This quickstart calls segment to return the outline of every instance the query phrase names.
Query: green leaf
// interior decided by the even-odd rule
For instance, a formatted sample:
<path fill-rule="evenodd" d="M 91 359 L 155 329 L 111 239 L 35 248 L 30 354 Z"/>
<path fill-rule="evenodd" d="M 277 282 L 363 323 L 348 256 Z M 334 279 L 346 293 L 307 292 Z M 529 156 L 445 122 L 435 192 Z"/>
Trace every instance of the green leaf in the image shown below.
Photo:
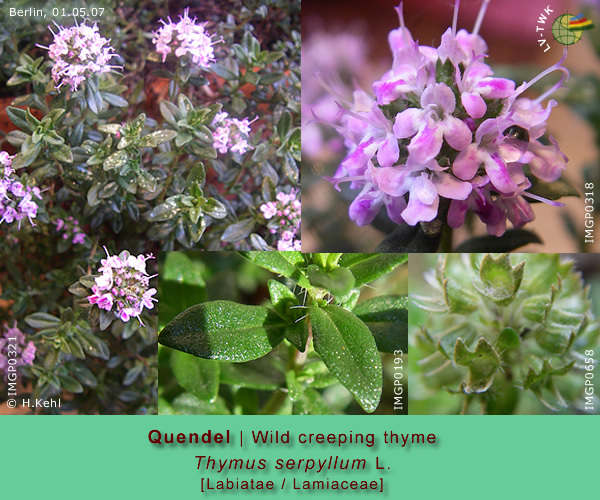
<path fill-rule="evenodd" d="M 384 254 L 370 254 L 370 258 L 358 260 L 358 259 L 346 267 L 351 271 L 355 278 L 355 287 L 360 287 L 390 272 L 394 269 L 408 260 L 408 254 L 382 253 Z M 343 257 L 340 261 L 340 265 L 345 265 Z"/>
<path fill-rule="evenodd" d="M 26 323 L 33 328 L 39 329 L 57 327 L 60 323 L 60 319 L 52 315 L 45 313 L 41 312 L 37 312 L 30 315 L 25 318 Z"/>
<path fill-rule="evenodd" d="M 240 254 L 249 260 L 262 267 L 277 274 L 293 279 L 303 288 L 307 288 L 311 286 L 306 276 L 300 266 L 305 266 L 304 258 L 301 252 L 297 251 L 254 251 L 250 252 L 242 251 Z"/>
<path fill-rule="evenodd" d="M 541 245 L 542 241 L 535 233 L 522 229 L 512 229 L 506 231 L 503 236 L 498 237 L 490 235 L 473 238 L 464 242 L 458 246 L 454 251 L 458 253 L 501 252 L 510 252 L 528 244 L 537 243 Z"/>
<path fill-rule="evenodd" d="M 110 352 L 105 342 L 91 333 L 87 332 L 79 332 L 79 340 L 86 355 L 90 355 L 101 359 L 108 360 L 110 357 Z"/>
<path fill-rule="evenodd" d="M 570 184 L 566 179 L 562 178 L 553 182 L 545 182 L 532 175 L 528 177 L 532 184 L 532 186 L 526 191 L 550 200 L 556 200 L 560 198 L 568 196 L 577 197 L 581 196 L 577 189 Z M 536 200 L 527 199 L 531 203 L 535 202 Z"/>
<path fill-rule="evenodd" d="M 406 353 L 408 349 L 408 297 L 397 295 L 395 296 L 384 296 L 372 298 L 357 305 L 352 312 L 367 325 L 374 337 L 379 351 L 393 353 L 397 350 L 401 350 Z"/>
<path fill-rule="evenodd" d="M 294 402 L 293 411 L 293 415 L 330 415 L 331 412 L 327 403 L 321 395 L 321 394 L 314 389 L 310 388 L 306 388 Z"/>
<path fill-rule="evenodd" d="M 145 137 L 150 137 L 154 140 L 156 144 L 160 144 L 171 141 L 173 139 L 177 136 L 177 132 L 172 130 L 160 130 L 153 132 Z"/>
<path fill-rule="evenodd" d="M 71 371 L 74 376 L 84 385 L 88 387 L 95 388 L 98 382 L 96 378 L 92 372 L 86 366 L 81 364 L 76 365 L 72 366 Z"/>
<path fill-rule="evenodd" d="M 249 361 L 264 356 L 280 344 L 284 337 L 284 331 L 287 324 L 273 311 L 265 307 L 243 305 L 228 301 L 213 301 L 191 307 L 174 318 L 162 331 L 159 336 L 159 342 L 164 345 L 203 358 L 237 362 Z"/>
<path fill-rule="evenodd" d="M 323 308 L 313 305 L 310 309 L 310 320 L 313 336 L 313 342 L 315 350 L 321 357 L 329 369 L 352 394 L 365 411 L 371 413 L 376 410 L 380 400 L 382 388 L 382 365 L 375 341 L 368 327 L 352 313 L 340 307 L 333 305 Z"/>
<path fill-rule="evenodd" d="M 79 393 L 83 392 L 83 388 L 81 384 L 74 378 L 68 375 L 63 376 L 58 377 L 61 383 L 62 388 L 68 392 L 73 393 Z"/>
<path fill-rule="evenodd" d="M 307 267 L 307 272 L 310 283 L 314 286 L 324 288 L 337 298 L 343 301 L 355 287 L 355 277 L 349 269 L 341 267 L 335 268 L 328 272 L 316 265 L 312 264 Z"/>
<path fill-rule="evenodd" d="M 157 178 L 148 171 L 142 169 L 139 173 L 137 180 L 138 186 L 143 189 L 147 191 L 152 193 L 156 191 L 157 185 Z"/>
<path fill-rule="evenodd" d="M 271 301 L 277 312 L 284 318 L 288 318 L 293 322 L 285 329 L 285 338 L 301 352 L 305 351 L 308 338 L 308 326 L 306 321 L 300 320 L 301 316 L 305 314 L 306 309 L 289 309 L 293 306 L 298 306 L 299 302 L 294 293 L 285 285 L 275 280 L 269 280 L 268 285 Z"/>
<path fill-rule="evenodd" d="M 227 227 L 221 236 L 221 240 L 227 242 L 237 242 L 247 238 L 254 228 L 255 223 L 254 219 L 244 219 Z"/>
<path fill-rule="evenodd" d="M 276 311 L 284 318 L 295 319 L 289 309 L 292 306 L 300 305 L 299 304 L 297 297 L 288 287 L 276 280 L 268 280 L 268 287 L 271 301 Z"/>
<path fill-rule="evenodd" d="M 136 379 L 140 376 L 144 368 L 144 364 L 140 362 L 136 362 L 133 367 L 129 369 L 124 378 L 122 383 L 124 386 L 128 386 L 134 383 Z"/>
<path fill-rule="evenodd" d="M 492 384 L 495 375 L 501 364 L 500 358 L 494 348 L 485 338 L 481 337 L 478 342 L 474 351 L 470 351 L 461 339 L 457 339 L 454 351 L 454 359 L 455 363 L 468 367 L 469 371 L 469 377 L 463 389 L 466 394 L 486 392 Z"/>
<path fill-rule="evenodd" d="M 391 233 L 376 247 L 375 252 L 396 253 L 401 253 L 405 252 L 412 253 L 427 253 L 436 252 L 441 242 L 442 232 L 440 231 L 436 236 L 429 236 L 425 233 L 420 225 L 414 226 L 404 225 L 400 225 Z"/>
<path fill-rule="evenodd" d="M 179 384 L 185 389 L 200 399 L 207 402 L 213 403 L 216 399 L 218 395 L 220 370 L 218 362 L 213 360 L 199 358 L 188 354 L 176 351 L 172 353 L 170 362 L 173 373 Z"/>
<path fill-rule="evenodd" d="M 112 93 L 104 92 L 100 92 L 101 96 L 104 101 L 114 106 L 118 107 L 125 108 L 129 106 L 127 100 L 120 96 Z"/>
<path fill-rule="evenodd" d="M 288 110 L 284 110 L 280 119 L 277 125 L 277 131 L 280 139 L 285 138 L 291 126 L 292 121 L 292 117 Z"/>
<path fill-rule="evenodd" d="M 119 150 L 109 156 L 103 163 L 103 170 L 109 170 L 119 168 L 126 164 L 129 160 L 129 156 L 127 152 L 123 150 Z"/>
<path fill-rule="evenodd" d="M 188 393 L 184 393 L 175 398 L 172 403 L 172 409 L 174 414 L 181 415 L 229 415 L 230 413 L 223 399 L 219 397 L 216 402 L 212 404 L 201 400 L 192 394 Z"/>
<path fill-rule="evenodd" d="M 505 327 L 500 333 L 497 340 L 498 344 L 505 349 L 517 347 L 520 343 L 520 338 L 518 334 L 514 329 L 510 327 Z"/>
<path fill-rule="evenodd" d="M 227 215 L 227 210 L 225 206 L 219 201 L 213 198 L 211 198 L 206 200 L 206 201 L 202 207 L 203 212 L 209 216 L 215 219 L 224 219 Z"/>
<path fill-rule="evenodd" d="M 160 111 L 163 117 L 167 123 L 176 128 L 177 128 L 177 122 L 174 115 L 178 113 L 178 108 L 173 104 L 167 101 L 162 100 L 159 104 Z"/>
<path fill-rule="evenodd" d="M 241 387 L 263 390 L 276 390 L 283 384 L 284 380 L 283 374 L 274 367 L 270 355 L 250 362 L 233 364 L 231 363 L 221 363 L 221 375 L 220 379 L 221 383 Z"/>
<path fill-rule="evenodd" d="M 201 287 L 205 287 L 205 282 L 202 276 L 203 266 L 200 262 L 193 260 L 184 252 L 167 252 L 161 279 L 167 281 L 173 281 L 182 284 Z"/>
<path fill-rule="evenodd" d="M 8 116 L 15 126 L 22 130 L 32 133 L 34 129 L 30 127 L 26 119 L 27 114 L 25 110 L 10 106 L 6 108 L 6 110 Z"/>
<path fill-rule="evenodd" d="M 50 154 L 55 160 L 66 163 L 73 163 L 73 156 L 70 147 L 65 144 L 58 146 L 52 146 L 50 149 Z"/>

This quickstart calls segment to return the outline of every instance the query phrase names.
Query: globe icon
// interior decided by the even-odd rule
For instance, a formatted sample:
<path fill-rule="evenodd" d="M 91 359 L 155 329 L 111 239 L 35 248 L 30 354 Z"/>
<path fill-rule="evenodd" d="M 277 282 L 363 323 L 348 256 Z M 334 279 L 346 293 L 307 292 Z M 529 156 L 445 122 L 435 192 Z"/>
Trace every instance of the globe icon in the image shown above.
<path fill-rule="evenodd" d="M 568 28 L 571 15 L 569 14 L 565 14 L 556 18 L 553 23 L 551 28 L 554 39 L 559 43 L 563 45 L 572 45 L 581 39 L 583 33 L 582 30 L 572 30 Z"/>

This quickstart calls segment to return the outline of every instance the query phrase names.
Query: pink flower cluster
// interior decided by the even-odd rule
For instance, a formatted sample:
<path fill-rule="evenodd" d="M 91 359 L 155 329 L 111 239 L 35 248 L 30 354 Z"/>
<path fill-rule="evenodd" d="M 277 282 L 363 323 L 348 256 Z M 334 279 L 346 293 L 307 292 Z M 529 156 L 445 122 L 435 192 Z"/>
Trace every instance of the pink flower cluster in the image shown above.
<path fill-rule="evenodd" d="M 145 256 L 140 254 L 136 257 L 123 250 L 119 256 L 111 256 L 105 248 L 107 258 L 101 260 L 101 266 L 99 270 L 102 274 L 95 278 L 95 284 L 92 288 L 93 295 L 88 297 L 88 301 L 92 304 L 97 304 L 100 309 L 113 312 L 115 316 L 125 322 L 135 316 L 143 327 L 140 316 L 145 306 L 148 310 L 153 308 L 153 301 L 157 300 L 151 297 L 158 292 L 153 288 L 149 288 L 149 281 L 152 277 L 147 274 L 146 267 L 146 260 L 153 258 L 152 254 Z"/>
<path fill-rule="evenodd" d="M 58 218 L 55 223 L 57 232 L 62 233 L 62 238 L 66 240 L 70 238 L 73 244 L 83 244 L 85 240 L 85 234 L 81 228 L 78 220 L 71 216 L 68 216 L 66 219 Z"/>
<path fill-rule="evenodd" d="M 6 323 L 3 326 L 4 331 L 2 337 L 0 337 L 0 372 L 4 373 L 5 380 L 14 381 L 14 377 L 9 380 L 9 376 L 17 367 L 25 365 L 32 365 L 35 358 L 36 348 L 32 340 L 26 343 L 25 334 L 18 329 L 16 321 L 10 329 Z M 11 366 L 15 368 L 10 369 Z"/>
<path fill-rule="evenodd" d="M 495 77 L 491 68 L 483 62 L 487 48 L 478 31 L 489 0 L 485 0 L 472 33 L 455 29 L 459 2 L 455 0 L 454 25 L 444 33 L 438 48 L 419 45 L 404 24 L 401 7 L 397 9 L 401 26 L 389 33 L 389 42 L 393 55 L 392 67 L 373 86 L 374 97 L 361 90 L 355 90 L 351 109 L 341 108 L 337 128 L 343 135 L 349 152 L 330 181 L 337 186 L 346 181 L 360 192 L 349 208 L 349 217 L 359 225 L 369 225 L 384 205 L 391 220 L 399 224 L 424 224 L 436 220 L 455 228 L 463 225 L 467 211 L 473 211 L 487 225 L 488 233 L 499 236 L 505 232 L 507 219 L 517 228 L 534 219 L 534 212 L 526 198 L 562 206 L 528 191 L 533 177 L 545 182 L 557 181 L 566 165 L 567 159 L 551 137 L 549 146 L 540 141 L 546 129 L 546 121 L 557 101 L 550 100 L 544 108 L 543 101 L 562 84 L 569 74 L 560 61 L 517 89 L 514 81 Z M 560 81 L 536 100 L 519 96 L 531 85 L 553 71 L 563 72 Z"/>
<path fill-rule="evenodd" d="M 35 226 L 33 220 L 37 215 L 38 206 L 33 197 L 41 199 L 40 189 L 37 187 L 24 186 L 15 174 L 11 166 L 13 157 L 2 151 L 0 154 L 0 223 L 5 222 L 9 224 L 18 220 L 18 226 L 20 230 L 21 220 L 27 217 L 32 225 Z"/>
<path fill-rule="evenodd" d="M 154 35 L 153 42 L 156 46 L 156 51 L 163 56 L 163 63 L 166 59 L 167 55 L 174 50 L 176 56 L 181 57 L 187 54 L 191 56 L 193 62 L 200 67 L 206 67 L 215 60 L 214 55 L 213 45 L 223 40 L 221 39 L 213 40 L 214 35 L 207 34 L 204 28 L 208 23 L 196 24 L 196 18 L 192 19 L 188 16 L 189 9 L 185 9 L 184 14 L 180 17 L 180 21 L 175 24 L 168 17 L 168 23 L 161 19 L 163 26 Z"/>
<path fill-rule="evenodd" d="M 58 33 L 53 32 L 54 38 L 53 43 L 48 47 L 40 47 L 48 49 L 50 58 L 54 61 L 52 76 L 58 88 L 64 84 L 68 84 L 73 92 L 80 84 L 93 74 L 100 74 L 108 72 L 114 67 L 108 64 L 110 60 L 114 55 L 113 48 L 109 45 L 109 41 L 98 33 L 98 25 L 89 26 L 82 24 L 78 26 L 67 28 L 56 25 L 59 29 Z"/>
<path fill-rule="evenodd" d="M 297 234 L 300 229 L 301 221 L 301 202 L 297 197 L 299 193 L 296 189 L 289 194 L 281 192 L 277 194 L 276 201 L 271 201 L 259 206 L 264 218 L 270 221 L 267 226 L 272 234 L 277 234 L 281 237 L 277 244 L 277 251 L 301 251 L 301 243 L 300 239 L 296 239 Z"/>
<path fill-rule="evenodd" d="M 212 123 L 216 128 L 213 133 L 214 147 L 221 153 L 227 153 L 227 151 L 236 152 L 242 155 L 249 149 L 254 149 L 248 143 L 249 135 L 251 131 L 250 124 L 254 121 L 249 121 L 247 117 L 242 120 L 234 118 L 230 118 L 227 112 L 219 112 L 215 117 Z"/>

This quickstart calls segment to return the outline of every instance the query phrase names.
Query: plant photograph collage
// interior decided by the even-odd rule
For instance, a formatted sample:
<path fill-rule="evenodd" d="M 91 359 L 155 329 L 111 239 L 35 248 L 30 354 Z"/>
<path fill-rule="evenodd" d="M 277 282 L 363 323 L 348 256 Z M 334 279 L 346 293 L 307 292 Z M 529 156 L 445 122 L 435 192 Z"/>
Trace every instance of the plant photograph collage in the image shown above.
<path fill-rule="evenodd" d="M 345 0 L 96 0 L 33 2 L 0 3 L 0 415 L 524 415 L 599 414 L 600 306 L 600 239 L 594 235 L 600 207 L 600 0 L 519 1 L 515 0 Z"/>

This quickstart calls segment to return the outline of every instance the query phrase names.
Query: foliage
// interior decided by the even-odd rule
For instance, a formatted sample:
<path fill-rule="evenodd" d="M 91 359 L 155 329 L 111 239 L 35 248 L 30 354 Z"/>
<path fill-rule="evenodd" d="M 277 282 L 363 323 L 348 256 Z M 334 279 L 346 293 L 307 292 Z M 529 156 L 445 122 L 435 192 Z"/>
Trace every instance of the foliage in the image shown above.
<path fill-rule="evenodd" d="M 407 297 L 399 294 L 378 294 L 366 300 L 361 291 L 367 284 L 386 276 L 408 260 L 406 254 L 306 254 L 291 252 L 241 252 L 250 264 L 232 256 L 192 256 L 178 252 L 161 253 L 161 274 L 158 293 L 161 301 L 159 343 L 172 349 L 160 348 L 160 413 L 202 413 L 323 414 L 352 411 L 348 407 L 350 394 L 365 412 L 372 413 L 379 407 L 384 379 L 382 361 L 388 359 L 382 352 L 400 356 L 406 352 Z M 255 276 L 255 283 L 267 296 L 260 305 L 239 303 L 244 299 L 224 300 L 223 290 L 212 290 L 208 276 L 220 267 L 229 267 L 228 261 L 239 267 L 235 275 Z M 278 275 L 279 279 L 268 279 L 272 274 L 256 274 L 260 267 Z M 227 276 L 215 275 L 214 279 L 222 284 Z M 347 390 L 339 393 L 339 383 Z"/>
<path fill-rule="evenodd" d="M 261 250 L 274 249 L 282 235 L 272 230 L 259 207 L 283 194 L 298 193 L 300 69 L 299 1 L 287 2 L 261 0 L 245 6 L 239 1 L 192 4 L 188 16 L 206 24 L 206 30 L 213 35 L 214 63 L 198 68 L 189 54 L 170 54 L 164 60 L 151 42 L 163 19 L 178 17 L 184 6 L 168 12 L 168 3 L 146 0 L 131 5 L 121 2 L 98 2 L 95 10 L 103 9 L 102 17 L 87 13 L 88 20 L 63 17 L 56 19 L 66 30 L 48 30 L 49 19 L 29 18 L 21 24 L 2 18 L 0 33 L 1 78 L 13 96 L 0 138 L 3 153 L 0 178 L 21 190 L 6 200 L 22 219 L 0 215 L 0 330 L 16 325 L 37 348 L 34 362 L 19 367 L 21 397 L 61 398 L 64 412 L 97 413 L 155 412 L 157 308 L 138 314 L 140 307 L 115 307 L 122 315 L 118 319 L 93 289 L 101 259 L 121 257 L 127 259 L 176 248 Z M 233 138 L 249 141 L 245 152 L 230 147 L 225 153 L 215 150 L 216 117 L 220 112 L 244 133 Z M 103 44 L 103 59 L 92 59 L 75 49 L 76 31 L 65 31 L 76 23 L 82 33 L 97 26 L 99 36 L 82 37 L 91 48 Z M 82 79 L 71 76 L 68 84 L 57 86 L 59 76 L 77 66 Z M 67 6 L 49 2 L 46 11 Z M 148 261 L 148 275 L 152 275 L 155 261 Z M 24 199 L 28 210 L 16 211 Z M 299 239 L 299 222 L 293 236 Z"/>

